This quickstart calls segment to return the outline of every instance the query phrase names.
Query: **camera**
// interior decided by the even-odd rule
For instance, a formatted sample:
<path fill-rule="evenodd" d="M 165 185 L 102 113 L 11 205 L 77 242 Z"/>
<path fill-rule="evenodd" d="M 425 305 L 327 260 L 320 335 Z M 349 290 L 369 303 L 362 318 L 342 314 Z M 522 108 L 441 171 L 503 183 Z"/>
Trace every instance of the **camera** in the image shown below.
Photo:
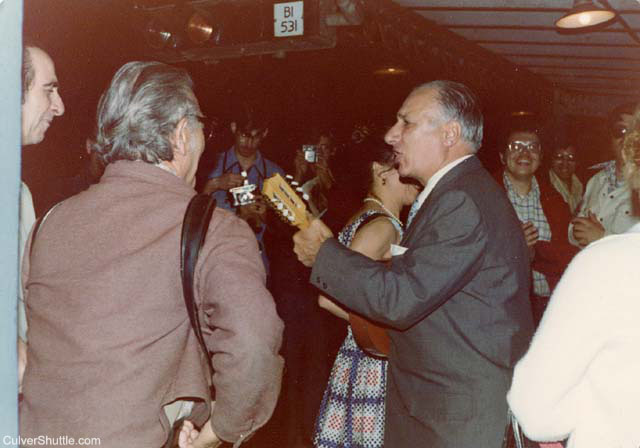
<path fill-rule="evenodd" d="M 304 145 L 303 144 L 302 149 L 304 156 L 305 161 L 309 162 L 310 163 L 315 163 L 317 159 L 317 156 L 316 149 L 315 145 Z"/>
<path fill-rule="evenodd" d="M 250 204 L 255 202 L 255 197 L 253 191 L 257 188 L 255 184 L 248 184 L 237 187 L 231 188 L 229 191 L 233 198 L 233 207 L 241 206 Z"/>

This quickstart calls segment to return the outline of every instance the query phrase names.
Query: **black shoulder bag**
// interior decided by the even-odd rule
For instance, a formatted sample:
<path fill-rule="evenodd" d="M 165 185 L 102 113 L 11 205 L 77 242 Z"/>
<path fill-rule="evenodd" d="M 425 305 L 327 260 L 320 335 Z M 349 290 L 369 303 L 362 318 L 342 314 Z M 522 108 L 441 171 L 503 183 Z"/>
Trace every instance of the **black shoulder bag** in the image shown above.
<path fill-rule="evenodd" d="M 181 274 L 184 300 L 191 325 L 206 357 L 209 368 L 209 374 L 214 374 L 210 356 L 203 337 L 198 316 L 198 310 L 194 296 L 194 271 L 200 249 L 205 239 L 212 214 L 216 206 L 216 201 L 210 194 L 197 194 L 191 200 L 184 215 L 181 237 Z"/>
<path fill-rule="evenodd" d="M 216 200 L 209 194 L 197 194 L 191 199 L 184 215 L 181 234 L 181 277 L 185 304 L 191 325 L 206 358 L 210 375 L 213 375 L 213 368 L 210 355 L 204 340 L 198 316 L 198 309 L 194 295 L 194 273 L 199 253 L 207 232 L 212 214 L 216 206 Z M 177 448 L 180 430 L 184 419 L 178 419 L 172 426 L 170 433 L 164 448 Z M 213 399 L 215 393 L 212 386 L 210 393 Z"/>

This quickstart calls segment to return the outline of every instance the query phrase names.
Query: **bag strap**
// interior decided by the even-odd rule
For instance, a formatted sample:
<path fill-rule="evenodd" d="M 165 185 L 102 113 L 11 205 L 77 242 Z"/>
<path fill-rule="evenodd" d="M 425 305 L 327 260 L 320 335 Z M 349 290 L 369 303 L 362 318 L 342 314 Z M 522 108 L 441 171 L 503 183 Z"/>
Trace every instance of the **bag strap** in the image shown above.
<path fill-rule="evenodd" d="M 214 371 L 209 353 L 203 337 L 194 296 L 194 271 L 200 249 L 205 239 L 212 214 L 216 206 L 216 200 L 209 194 L 197 194 L 191 199 L 184 215 L 181 237 L 181 274 L 184 299 L 190 322 L 202 349 L 205 353 L 211 376 Z"/>

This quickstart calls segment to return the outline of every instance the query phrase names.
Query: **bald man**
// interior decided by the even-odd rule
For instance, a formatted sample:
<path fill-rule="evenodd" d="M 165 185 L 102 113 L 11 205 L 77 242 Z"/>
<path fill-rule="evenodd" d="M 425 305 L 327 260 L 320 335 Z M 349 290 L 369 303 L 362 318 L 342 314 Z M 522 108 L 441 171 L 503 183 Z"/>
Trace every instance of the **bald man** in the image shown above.
<path fill-rule="evenodd" d="M 58 91 L 58 82 L 53 61 L 45 51 L 38 47 L 27 44 L 23 48 L 22 75 L 21 138 L 23 147 L 37 144 L 43 141 L 46 133 L 54 117 L 64 114 L 64 105 Z M 21 265 L 26 240 L 35 220 L 35 214 L 32 197 L 29 189 L 26 184 L 22 182 L 20 198 L 19 245 Z M 22 294 L 22 288 L 19 288 L 18 315 L 18 341 L 19 375 L 20 381 L 26 365 L 26 335 L 27 327 L 24 304 Z"/>

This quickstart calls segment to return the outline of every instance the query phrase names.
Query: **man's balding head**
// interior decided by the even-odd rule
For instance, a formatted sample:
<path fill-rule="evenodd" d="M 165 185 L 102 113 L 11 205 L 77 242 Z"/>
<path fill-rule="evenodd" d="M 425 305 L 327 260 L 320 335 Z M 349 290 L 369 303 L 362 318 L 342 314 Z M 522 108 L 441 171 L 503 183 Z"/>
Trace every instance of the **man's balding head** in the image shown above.
<path fill-rule="evenodd" d="M 22 80 L 22 146 L 40 143 L 44 138 L 46 132 L 55 116 L 61 116 L 64 112 L 64 105 L 58 91 L 58 83 L 53 62 L 46 52 L 36 46 L 26 46 L 23 51 Z"/>

